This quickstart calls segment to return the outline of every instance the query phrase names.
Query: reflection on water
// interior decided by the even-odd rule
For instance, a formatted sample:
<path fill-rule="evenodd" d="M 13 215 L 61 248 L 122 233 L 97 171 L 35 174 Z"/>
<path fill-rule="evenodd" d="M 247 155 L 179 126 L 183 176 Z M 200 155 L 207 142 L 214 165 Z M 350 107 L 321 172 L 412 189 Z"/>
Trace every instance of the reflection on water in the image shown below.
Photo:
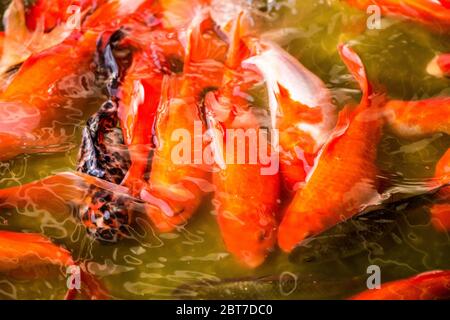
<path fill-rule="evenodd" d="M 373 225 L 363 220 L 349 222 L 321 236 L 302 249 L 301 259 L 277 251 L 257 270 L 249 270 L 241 267 L 227 252 L 222 242 L 210 200 L 187 225 L 167 234 L 158 234 L 147 220 L 138 217 L 131 231 L 132 237 L 113 245 L 102 245 L 91 240 L 77 223 L 72 212 L 62 209 L 63 215 L 55 217 L 44 210 L 38 210 L 31 204 L 23 210 L 0 209 L 0 229 L 41 232 L 70 249 L 75 259 L 85 261 L 88 271 L 99 277 L 109 289 L 112 298 L 122 299 L 177 298 L 344 298 L 365 288 L 367 265 L 376 264 L 382 267 L 382 281 L 401 278 L 431 269 L 450 269 L 450 235 L 437 233 L 429 222 L 429 208 L 432 200 L 424 198 L 393 207 Z M 278 18 L 267 21 L 268 36 L 279 41 L 287 50 L 324 81 L 331 90 L 335 102 L 341 106 L 350 101 L 357 101 L 359 93 L 336 51 L 337 44 L 344 40 L 351 40 L 367 65 L 369 74 L 374 83 L 387 90 L 390 96 L 399 99 L 421 99 L 437 95 L 449 95 L 450 80 L 433 78 L 425 72 L 426 66 L 436 52 L 450 52 L 450 37 L 436 34 L 421 26 L 412 23 L 388 18 L 383 20 L 383 29 L 363 32 L 365 27 L 365 13 L 348 7 L 339 1 L 298 0 L 294 16 L 289 8 L 283 8 Z M 71 126 L 66 132 L 74 143 L 66 153 L 24 156 L 0 164 L 0 187 L 5 188 L 37 180 L 57 172 L 74 171 L 82 129 L 80 118 L 86 118 L 98 108 L 98 101 L 86 101 L 86 97 L 98 94 L 91 79 L 67 78 L 61 84 L 66 95 L 74 99 L 73 105 L 65 106 Z M 378 164 L 389 188 L 415 191 L 423 185 L 424 180 L 433 176 L 435 164 L 450 146 L 450 137 L 440 134 L 414 141 L 400 139 L 386 132 L 380 144 Z M 34 280 L 11 279 L 5 275 L 0 275 L 0 299 L 58 299 L 65 295 L 65 278 L 42 278 Z M 86 114 L 78 114 L 79 103 L 89 103 Z"/>

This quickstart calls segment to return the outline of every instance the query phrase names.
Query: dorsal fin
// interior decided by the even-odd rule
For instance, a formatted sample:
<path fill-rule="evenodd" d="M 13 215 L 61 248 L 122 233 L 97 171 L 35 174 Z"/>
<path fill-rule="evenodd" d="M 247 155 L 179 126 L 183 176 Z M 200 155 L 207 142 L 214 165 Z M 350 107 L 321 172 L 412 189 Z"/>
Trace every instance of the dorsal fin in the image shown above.
<path fill-rule="evenodd" d="M 243 37 L 246 33 L 246 29 L 244 20 L 245 18 L 245 12 L 240 12 L 237 17 L 233 20 L 225 27 L 225 31 L 229 36 L 229 47 L 226 61 L 227 67 L 233 70 L 240 66 L 241 62 L 249 56 L 249 50 L 246 44 L 243 40 Z"/>
<path fill-rule="evenodd" d="M 192 20 L 189 24 L 185 32 L 185 66 L 187 66 L 194 60 L 202 60 L 201 57 L 207 55 L 201 46 L 206 45 L 202 41 L 202 33 L 205 29 L 212 28 L 213 22 L 209 15 L 209 13 L 201 7 L 198 8 Z"/>
<path fill-rule="evenodd" d="M 369 106 L 369 99 L 372 94 L 372 88 L 369 82 L 366 70 L 362 61 L 359 56 L 351 47 L 346 44 L 342 44 L 338 46 L 338 50 L 343 61 L 347 67 L 350 72 L 358 83 L 362 91 L 361 105 Z"/>

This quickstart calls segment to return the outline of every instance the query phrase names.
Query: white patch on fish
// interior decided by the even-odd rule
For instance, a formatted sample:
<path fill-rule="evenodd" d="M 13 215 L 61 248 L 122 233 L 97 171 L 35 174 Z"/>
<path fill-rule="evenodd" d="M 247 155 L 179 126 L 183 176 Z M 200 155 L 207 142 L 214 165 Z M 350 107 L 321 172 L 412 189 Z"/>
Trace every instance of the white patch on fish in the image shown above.
<path fill-rule="evenodd" d="M 277 95 L 279 94 L 279 85 L 283 86 L 289 93 L 292 100 L 312 109 L 319 108 L 322 112 L 323 121 L 319 124 L 313 125 L 300 121 L 293 125 L 298 129 L 303 130 L 311 135 L 315 139 L 318 146 L 322 145 L 326 142 L 336 123 L 336 107 L 332 104 L 330 93 L 322 81 L 318 77 L 303 66 L 293 57 L 279 46 L 271 42 L 264 40 L 260 42 L 262 49 L 260 54 L 243 61 L 243 66 L 249 68 L 255 67 L 264 77 L 268 91 L 272 126 L 276 129 L 277 123 L 277 117 L 280 116 L 279 111 Z"/>

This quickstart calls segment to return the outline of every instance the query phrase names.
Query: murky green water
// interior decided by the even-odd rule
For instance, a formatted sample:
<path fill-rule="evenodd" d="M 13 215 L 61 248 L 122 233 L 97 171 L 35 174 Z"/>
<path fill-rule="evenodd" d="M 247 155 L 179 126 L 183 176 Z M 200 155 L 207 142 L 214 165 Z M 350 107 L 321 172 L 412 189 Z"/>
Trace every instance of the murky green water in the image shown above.
<path fill-rule="evenodd" d="M 73 217 L 52 217 L 48 213 L 30 211 L 18 212 L 0 211 L 0 228 L 8 230 L 41 232 L 70 249 L 76 259 L 87 261 L 88 269 L 102 280 L 110 292 L 112 299 L 143 299 L 189 297 L 212 298 L 216 297 L 308 299 L 345 298 L 366 288 L 367 265 L 376 264 L 382 268 L 382 281 L 406 277 L 427 270 L 450 269 L 450 237 L 445 234 L 438 234 L 430 224 L 427 206 L 419 204 L 395 211 L 396 228 L 388 231 L 382 240 L 371 242 L 357 254 L 342 258 L 290 262 L 287 256 L 277 251 L 257 270 L 249 270 L 242 267 L 227 253 L 222 241 L 209 200 L 185 228 L 169 234 L 157 234 L 145 220 L 138 221 L 135 239 L 123 241 L 116 245 L 105 246 L 91 241 Z M 414 23 L 391 19 L 383 19 L 383 30 L 364 31 L 366 20 L 365 13 L 348 7 L 340 1 L 299 0 L 295 16 L 288 9 L 276 20 L 268 23 L 268 31 L 283 28 L 296 28 L 295 32 L 284 39 L 286 49 L 326 82 L 339 106 L 358 99 L 359 91 L 340 60 L 336 48 L 340 41 L 351 41 L 367 66 L 371 81 L 388 91 L 390 97 L 402 99 L 420 99 L 437 95 L 450 95 L 450 80 L 433 78 L 425 72 L 426 65 L 437 52 L 450 52 L 450 36 L 444 36 Z M 388 175 L 395 176 L 398 181 L 415 181 L 433 176 L 435 163 L 450 146 L 450 138 L 438 135 L 419 141 L 404 141 L 386 133 L 380 145 L 379 167 Z M 0 187 L 6 187 L 39 179 L 57 172 L 74 170 L 79 146 L 75 146 L 70 152 L 63 154 L 24 156 L 0 165 Z M 62 274 L 59 279 L 45 280 L 16 280 L 0 275 L 0 299 L 57 299 L 63 297 L 66 289 L 65 279 Z M 229 281 L 223 289 L 215 290 L 220 280 L 253 279 L 259 277 L 291 277 L 290 272 L 298 277 L 294 292 L 287 295 L 291 289 L 269 284 L 265 281 L 245 283 L 240 287 Z M 81 142 L 81 122 L 74 135 L 76 142 Z M 90 110 L 95 111 L 99 101 L 92 100 Z M 185 286 L 194 283 L 199 286 Z"/>

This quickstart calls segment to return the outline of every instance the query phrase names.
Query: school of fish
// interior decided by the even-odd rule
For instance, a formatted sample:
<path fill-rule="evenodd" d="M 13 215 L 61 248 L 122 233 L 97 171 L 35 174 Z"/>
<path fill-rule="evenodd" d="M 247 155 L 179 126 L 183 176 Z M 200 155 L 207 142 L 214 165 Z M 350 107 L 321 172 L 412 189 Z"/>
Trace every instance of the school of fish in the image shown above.
<path fill-rule="evenodd" d="M 129 235 L 127 230 L 138 210 L 146 216 L 158 232 L 170 232 L 183 227 L 211 195 L 222 238 L 227 249 L 242 266 L 256 269 L 277 248 L 289 253 L 302 243 L 359 214 L 368 206 L 382 203 L 383 187 L 377 165 L 378 146 L 385 130 L 401 138 L 415 140 L 438 133 L 450 135 L 450 97 L 438 97 L 417 101 L 388 100 L 387 93 L 371 83 L 362 60 L 350 44 L 342 43 L 337 49 L 343 62 L 363 93 L 360 100 L 341 109 L 333 103 L 329 89 L 320 79 L 276 43 L 261 35 L 250 9 L 238 1 L 225 14 L 216 10 L 221 0 L 63 0 L 53 1 L 37 0 L 26 6 L 22 0 L 13 0 L 5 13 L 4 30 L 0 36 L 0 161 L 8 161 L 24 154 L 65 152 L 73 148 L 73 138 L 68 132 L 81 123 L 85 123 L 77 169 L 27 184 L 0 190 L 0 207 L 24 207 L 24 195 L 40 207 L 56 215 L 71 211 L 54 203 L 54 196 L 79 208 L 79 218 L 93 238 L 113 243 Z M 60 267 L 81 266 L 84 298 L 107 299 L 107 289 L 84 269 L 82 261 L 74 261 L 70 252 L 41 235 L 0 231 L 0 273 L 26 274 L 44 264 Z M 450 30 L 450 2 L 446 0 L 346 0 L 349 5 L 365 10 L 370 5 L 379 5 L 383 14 L 408 19 L 435 28 Z M 357 295 L 351 299 L 450 299 L 450 271 L 434 271 L 408 279 L 384 284 L 381 289 Z M 429 179 L 429 190 L 437 190 L 430 214 L 433 226 L 440 232 L 450 232 L 450 148 L 436 165 L 435 175 Z M 243 160 L 227 147 L 235 139 L 228 132 L 250 132 L 259 138 L 255 151 L 245 144 Z M 428 72 L 439 77 L 450 76 L 450 54 L 441 52 L 430 63 Z M 85 107 L 99 96 L 100 91 L 106 100 L 87 121 L 82 117 L 88 110 L 68 107 L 75 98 Z M 266 105 L 257 107 L 253 90 L 262 83 L 267 94 Z M 175 161 L 174 152 L 180 145 L 181 134 L 190 138 L 182 152 L 190 161 Z M 85 88 L 94 82 L 99 91 L 67 92 L 66 83 L 75 83 Z M 279 170 L 267 171 L 271 161 L 279 162 Z M 75 298 L 77 292 L 71 288 L 65 298 Z M 203 160 L 207 154 L 212 161 L 196 161 L 199 154 Z M 258 161 L 251 161 L 254 152 L 258 154 Z"/>

